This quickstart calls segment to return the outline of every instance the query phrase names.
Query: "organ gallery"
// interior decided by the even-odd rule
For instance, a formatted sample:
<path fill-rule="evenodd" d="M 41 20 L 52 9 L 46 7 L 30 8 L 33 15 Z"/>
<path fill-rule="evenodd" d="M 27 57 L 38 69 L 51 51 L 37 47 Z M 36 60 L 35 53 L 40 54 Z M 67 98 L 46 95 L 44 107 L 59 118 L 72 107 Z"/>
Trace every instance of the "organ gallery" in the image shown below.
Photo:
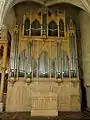
<path fill-rule="evenodd" d="M 6 52 L 1 53 L 1 61 L 3 65 L 2 75 L 1 78 L 2 80 L 6 78 L 6 71 L 8 76 L 7 83 L 6 101 L 5 108 L 7 112 L 24 111 L 30 111 L 32 116 L 50 115 L 54 115 L 54 116 L 58 115 L 58 111 L 80 111 L 81 107 L 80 106 L 80 88 L 79 75 L 78 64 L 77 41 L 77 24 L 72 14 L 68 14 L 67 10 L 64 8 L 60 8 L 60 6 L 54 6 L 49 8 L 46 6 L 39 6 L 38 8 L 32 9 L 21 14 L 21 17 L 12 28 L 12 37 L 7 33 L 8 29 L 5 33 L 7 34 L 6 40 L 2 40 L 5 42 L 0 42 L 1 47 L 0 48 L 1 50 L 9 52 L 7 55 Z M 2 81 L 2 91 L 5 85 Z M 11 44 L 8 43 L 8 39 L 11 39 Z"/>

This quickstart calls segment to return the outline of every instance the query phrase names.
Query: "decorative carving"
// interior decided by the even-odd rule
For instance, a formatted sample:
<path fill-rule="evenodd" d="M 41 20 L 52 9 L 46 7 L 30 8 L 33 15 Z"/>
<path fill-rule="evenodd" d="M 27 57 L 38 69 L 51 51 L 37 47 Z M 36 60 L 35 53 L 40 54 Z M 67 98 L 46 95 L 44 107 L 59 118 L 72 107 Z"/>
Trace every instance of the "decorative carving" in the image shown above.
<path fill-rule="evenodd" d="M 39 110 L 37 109 L 48 110 L 52 110 L 50 109 L 55 110 L 57 109 L 57 96 L 53 95 L 53 93 L 51 93 L 51 96 L 47 94 L 41 94 L 38 96 L 36 96 L 32 97 L 31 102 L 32 109 Z M 38 93 L 37 92 L 37 94 L 38 94 Z"/>
<path fill-rule="evenodd" d="M 75 33 L 75 26 L 73 22 L 72 16 L 70 16 L 69 25 L 69 31 L 71 35 L 74 33 Z"/>
<path fill-rule="evenodd" d="M 27 85 L 30 85 L 31 81 L 32 82 L 30 78 L 25 78 L 25 83 L 26 81 Z"/>
<path fill-rule="evenodd" d="M 41 110 L 45 109 L 43 110 L 47 109 L 46 110 L 50 109 L 48 110 L 53 109 L 55 109 L 53 110 L 57 109 L 57 99 L 56 98 L 52 98 L 46 97 L 48 98 L 36 98 L 32 99 L 32 109 L 36 109 L 34 110 L 38 109 L 36 110 L 40 109 L 38 110 L 43 109 Z"/>
<path fill-rule="evenodd" d="M 12 84 L 12 88 L 17 80 L 15 79 L 17 78 L 11 78 L 13 79 L 9 78 L 8 81 Z"/>
<path fill-rule="evenodd" d="M 16 24 L 13 30 L 14 30 L 14 33 L 18 33 L 19 29 L 19 26 L 17 25 Z"/>

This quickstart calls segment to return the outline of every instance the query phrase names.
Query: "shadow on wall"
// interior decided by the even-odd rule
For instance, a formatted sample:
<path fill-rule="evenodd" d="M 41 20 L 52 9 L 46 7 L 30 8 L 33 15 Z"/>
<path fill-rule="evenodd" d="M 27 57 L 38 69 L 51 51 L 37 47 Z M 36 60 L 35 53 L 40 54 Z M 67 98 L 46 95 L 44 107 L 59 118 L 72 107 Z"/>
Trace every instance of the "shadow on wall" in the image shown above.
<path fill-rule="evenodd" d="M 86 92 L 86 88 L 84 86 L 84 75 L 82 63 L 82 58 L 83 60 L 82 56 L 83 52 L 82 54 L 82 48 L 81 44 L 82 46 L 81 39 L 81 35 L 79 27 L 78 26 L 77 33 L 77 44 L 78 58 L 78 64 L 79 72 L 79 76 L 81 88 L 81 110 L 85 110 L 86 107 L 87 109 L 87 105 Z"/>
<path fill-rule="evenodd" d="M 80 99 L 82 99 L 81 104 L 81 110 L 85 110 L 83 109 L 87 108 L 87 104 L 86 95 L 86 88 L 84 86 L 84 79 L 83 78 L 84 77 L 80 78 L 81 82 L 81 94 L 82 98 Z M 82 74 L 81 74 L 82 76 L 84 75 Z M 80 70 L 80 72 L 81 72 L 81 71 Z"/>
<path fill-rule="evenodd" d="M 85 110 L 86 107 L 87 109 L 87 105 L 86 92 L 86 88 L 84 86 L 84 77 L 83 76 L 84 74 L 82 66 L 82 62 L 79 61 L 80 65 L 79 66 L 79 76 L 81 88 L 81 110 Z M 79 59 L 82 59 L 82 57 L 79 57 Z"/>

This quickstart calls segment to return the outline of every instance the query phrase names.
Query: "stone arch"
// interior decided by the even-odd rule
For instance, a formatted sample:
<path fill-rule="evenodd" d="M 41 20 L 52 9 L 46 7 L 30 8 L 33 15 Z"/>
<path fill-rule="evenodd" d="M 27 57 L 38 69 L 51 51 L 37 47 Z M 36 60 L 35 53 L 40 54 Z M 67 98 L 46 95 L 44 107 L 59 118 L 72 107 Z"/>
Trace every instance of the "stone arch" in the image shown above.
<path fill-rule="evenodd" d="M 84 3 L 84 2 L 81 1 L 81 0 L 77 2 L 74 0 L 70 1 L 72 0 L 66 0 L 62 2 L 61 0 L 53 0 L 52 2 L 48 0 L 44 1 L 40 0 L 27 0 L 28 1 L 32 1 L 38 3 L 42 5 L 44 5 L 44 2 L 46 2 L 46 5 L 49 6 L 56 4 L 63 3 L 67 3 L 68 5 L 68 3 L 78 7 L 88 12 L 90 11 L 90 10 L 87 9 L 90 9 L 86 7 Z M 26 1 L 24 0 L 10 0 L 12 1 L 8 2 L 7 3 L 3 9 L 2 16 L 2 21 L 3 21 L 9 10 L 10 9 L 15 5 L 21 2 Z"/>

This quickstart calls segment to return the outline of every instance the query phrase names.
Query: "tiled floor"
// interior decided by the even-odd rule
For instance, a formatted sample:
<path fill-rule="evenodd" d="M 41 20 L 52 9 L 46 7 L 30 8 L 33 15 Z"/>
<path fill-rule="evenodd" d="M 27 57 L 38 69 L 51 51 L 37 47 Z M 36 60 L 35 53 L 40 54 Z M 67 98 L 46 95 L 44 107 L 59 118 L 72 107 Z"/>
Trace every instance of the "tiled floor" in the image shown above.
<path fill-rule="evenodd" d="M 63 112 L 59 113 L 59 116 L 57 117 L 32 117 L 31 118 L 30 113 L 24 113 L 26 112 L 22 113 L 0 113 L 0 120 L 90 120 L 90 113 L 86 111 L 82 112 L 80 112 L 74 113 L 75 112 L 70 112 L 66 113 L 68 112 Z"/>

